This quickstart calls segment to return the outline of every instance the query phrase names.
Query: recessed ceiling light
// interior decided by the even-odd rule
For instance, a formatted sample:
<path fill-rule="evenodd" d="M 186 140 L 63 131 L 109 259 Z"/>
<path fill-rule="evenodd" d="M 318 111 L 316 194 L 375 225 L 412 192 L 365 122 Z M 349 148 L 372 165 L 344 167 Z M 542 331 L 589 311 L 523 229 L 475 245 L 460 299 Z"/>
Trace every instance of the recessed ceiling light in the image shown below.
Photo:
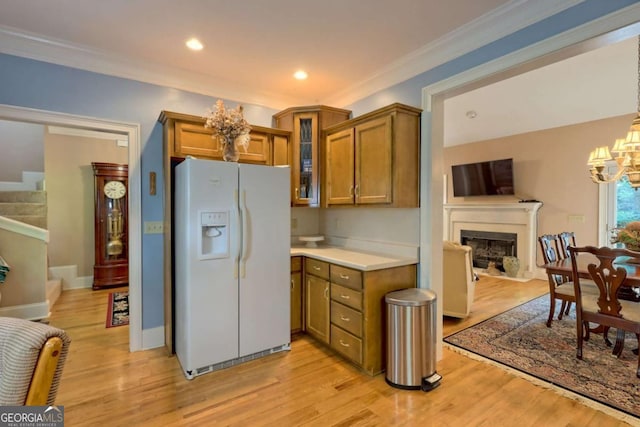
<path fill-rule="evenodd" d="M 303 80 L 307 79 L 308 75 L 304 70 L 298 70 L 293 75 L 295 79 L 299 80 Z"/>
<path fill-rule="evenodd" d="M 198 51 L 203 49 L 203 44 L 196 38 L 190 38 L 186 43 L 186 45 L 189 49 Z"/>

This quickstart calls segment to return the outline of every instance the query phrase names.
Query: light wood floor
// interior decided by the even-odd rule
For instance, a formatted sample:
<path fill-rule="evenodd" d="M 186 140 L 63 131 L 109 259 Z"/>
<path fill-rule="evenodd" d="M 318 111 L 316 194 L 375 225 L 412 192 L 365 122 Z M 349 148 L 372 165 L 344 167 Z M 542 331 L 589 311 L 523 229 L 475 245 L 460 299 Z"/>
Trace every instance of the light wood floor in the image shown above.
<path fill-rule="evenodd" d="M 202 426 L 206 425 L 271 426 L 309 425 L 324 426 L 378 425 L 425 426 L 624 426 L 629 425 L 601 412 L 510 374 L 499 368 L 470 359 L 445 348 L 444 355 L 437 368 L 443 379 L 440 387 L 428 393 L 401 390 L 387 386 L 383 374 L 370 378 L 305 335 L 293 341 L 292 350 L 198 377 L 190 381 L 184 378 L 176 358 L 166 354 L 164 348 L 132 353 L 128 353 L 128 326 L 105 329 L 108 290 L 94 291 L 84 289 L 64 292 L 53 310 L 50 323 L 69 331 L 72 342 L 56 403 L 65 407 L 66 426 Z M 483 276 L 477 284 L 476 302 L 471 316 L 463 321 L 445 319 L 445 336 L 547 292 L 547 282 L 536 280 L 524 283 Z"/>

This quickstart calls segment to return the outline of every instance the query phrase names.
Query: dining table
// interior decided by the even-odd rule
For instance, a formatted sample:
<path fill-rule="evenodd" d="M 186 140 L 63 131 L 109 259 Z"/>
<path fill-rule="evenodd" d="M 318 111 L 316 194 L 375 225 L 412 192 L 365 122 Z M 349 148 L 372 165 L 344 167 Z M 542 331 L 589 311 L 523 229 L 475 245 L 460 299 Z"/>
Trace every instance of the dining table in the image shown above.
<path fill-rule="evenodd" d="M 625 283 L 630 287 L 622 287 L 618 292 L 618 298 L 629 301 L 640 302 L 640 259 L 627 257 L 618 257 L 614 263 L 614 267 L 621 267 L 625 269 L 627 273 Z M 568 257 L 557 261 L 548 263 L 543 265 L 548 275 L 559 275 L 567 277 L 573 277 L 572 259 Z M 597 264 L 597 259 L 594 255 L 587 253 L 581 253 L 577 255 L 577 272 L 580 278 L 591 279 L 588 269 L 589 264 Z M 590 329 L 591 332 L 600 333 L 605 332 L 600 325 L 595 328 Z M 639 353 L 637 348 L 632 351 L 635 354 Z M 609 342 L 605 335 L 605 341 Z M 624 345 L 617 342 L 616 345 Z"/>
<path fill-rule="evenodd" d="M 625 269 L 627 275 L 625 281 L 631 288 L 622 289 L 622 295 L 619 294 L 619 298 L 633 301 L 640 302 L 640 297 L 634 289 L 640 289 L 640 259 L 625 257 L 619 257 L 614 263 L 614 267 L 621 267 Z M 553 274 L 570 277 L 573 275 L 571 259 L 572 258 L 568 257 L 557 261 L 545 264 L 541 267 L 545 268 L 547 274 Z M 577 254 L 577 267 L 579 278 L 591 279 L 588 269 L 589 264 L 597 263 L 597 259 L 594 255 L 586 253 Z"/>

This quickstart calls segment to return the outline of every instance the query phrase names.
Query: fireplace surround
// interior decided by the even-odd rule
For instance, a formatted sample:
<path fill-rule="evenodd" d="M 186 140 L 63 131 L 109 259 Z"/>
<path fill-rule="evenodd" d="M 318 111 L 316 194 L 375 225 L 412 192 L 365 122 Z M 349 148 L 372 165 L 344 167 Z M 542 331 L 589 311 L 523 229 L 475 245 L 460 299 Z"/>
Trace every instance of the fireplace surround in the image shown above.
<path fill-rule="evenodd" d="M 516 234 L 515 252 L 521 263 L 521 270 L 523 278 L 533 278 L 536 274 L 537 232 L 537 212 L 543 205 L 539 202 L 525 202 L 521 203 L 478 203 L 444 204 L 443 239 L 460 242 L 462 229 L 483 232 L 492 232 Z"/>
<path fill-rule="evenodd" d="M 460 242 L 464 245 L 470 246 L 472 250 L 473 267 L 486 269 L 489 262 L 494 262 L 496 267 L 500 270 L 505 272 L 502 261 L 504 256 L 517 256 L 517 233 L 509 233 L 490 231 L 462 230 L 460 233 Z"/>

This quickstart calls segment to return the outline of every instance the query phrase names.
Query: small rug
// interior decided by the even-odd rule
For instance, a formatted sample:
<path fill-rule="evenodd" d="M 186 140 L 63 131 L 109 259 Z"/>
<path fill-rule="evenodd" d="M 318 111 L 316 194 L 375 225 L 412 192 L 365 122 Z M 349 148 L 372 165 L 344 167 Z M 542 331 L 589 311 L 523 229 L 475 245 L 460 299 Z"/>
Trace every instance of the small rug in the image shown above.
<path fill-rule="evenodd" d="M 549 296 L 545 295 L 478 324 L 446 337 L 444 341 L 454 346 L 476 354 L 564 389 L 636 417 L 640 417 L 640 379 L 635 376 L 638 359 L 632 352 L 638 345 L 634 334 L 627 334 L 624 351 L 619 359 L 611 354 L 612 348 L 606 346 L 601 334 L 591 334 L 590 340 L 583 343 L 583 361 L 576 358 L 576 336 L 575 309 L 561 320 L 554 319 L 551 329 L 546 327 L 549 307 Z M 608 336 L 615 342 L 615 330 L 611 330 Z"/>
<path fill-rule="evenodd" d="M 108 295 L 108 303 L 106 327 L 107 328 L 118 326 L 129 325 L 129 311 L 128 292 L 113 292 Z"/>

